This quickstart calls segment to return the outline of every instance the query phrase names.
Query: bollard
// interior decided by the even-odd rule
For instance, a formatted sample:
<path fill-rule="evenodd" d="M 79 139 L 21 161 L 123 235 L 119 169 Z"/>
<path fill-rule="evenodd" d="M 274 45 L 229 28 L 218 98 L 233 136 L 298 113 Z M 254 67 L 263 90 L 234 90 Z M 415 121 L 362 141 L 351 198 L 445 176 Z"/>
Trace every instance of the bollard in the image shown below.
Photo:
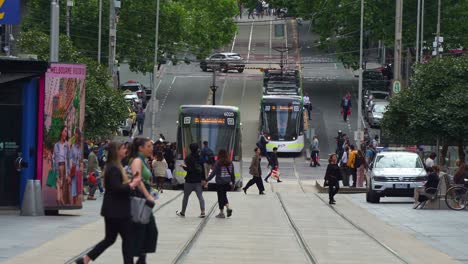
<path fill-rule="evenodd" d="M 39 216 L 44 216 L 44 209 L 43 205 L 42 192 L 41 181 L 39 180 L 34 180 L 34 187 L 35 201 L 35 205 L 36 215 Z"/>
<path fill-rule="evenodd" d="M 21 210 L 21 215 L 24 216 L 34 216 L 35 214 L 35 205 L 34 184 L 34 180 L 28 180 L 26 186 L 24 193 Z"/>
<path fill-rule="evenodd" d="M 24 194 L 23 199 L 20 216 L 40 216 L 44 215 L 43 203 L 42 202 L 41 184 L 39 180 L 28 180 L 27 183 Z"/>

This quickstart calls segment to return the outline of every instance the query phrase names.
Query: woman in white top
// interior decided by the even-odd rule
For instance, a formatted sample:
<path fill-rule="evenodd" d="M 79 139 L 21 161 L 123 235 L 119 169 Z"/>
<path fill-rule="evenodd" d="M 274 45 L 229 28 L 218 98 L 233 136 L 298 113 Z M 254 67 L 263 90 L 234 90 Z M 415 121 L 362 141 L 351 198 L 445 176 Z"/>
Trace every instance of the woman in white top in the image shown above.
<path fill-rule="evenodd" d="M 63 126 L 60 131 L 59 140 L 54 146 L 53 157 L 53 166 L 57 173 L 56 185 L 57 191 L 57 205 L 62 205 L 69 204 L 69 190 L 68 186 L 70 182 L 67 176 L 71 167 L 69 162 L 70 158 L 69 154 L 70 152 L 70 148 L 68 142 L 68 128 L 65 126 Z"/>
<path fill-rule="evenodd" d="M 156 155 L 156 159 L 153 160 L 152 165 L 153 170 L 154 174 L 156 177 L 156 185 L 157 189 L 161 191 L 162 194 L 163 190 L 163 186 L 166 178 L 166 170 L 168 169 L 168 165 L 166 161 L 163 156 L 163 152 L 157 152 Z"/>
<path fill-rule="evenodd" d="M 75 128 L 75 142 L 71 148 L 71 169 L 70 173 L 71 183 L 71 187 L 72 205 L 79 205 L 78 198 L 82 190 L 78 190 L 78 181 L 82 181 L 82 175 L 81 170 L 83 158 L 83 147 L 81 138 L 82 134 L 79 128 Z"/>

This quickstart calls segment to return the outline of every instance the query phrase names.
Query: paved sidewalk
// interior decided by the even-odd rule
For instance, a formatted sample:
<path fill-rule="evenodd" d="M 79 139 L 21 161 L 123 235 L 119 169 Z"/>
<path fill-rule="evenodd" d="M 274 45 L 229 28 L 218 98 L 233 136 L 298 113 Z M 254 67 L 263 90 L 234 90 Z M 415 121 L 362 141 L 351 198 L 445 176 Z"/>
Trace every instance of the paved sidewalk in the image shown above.
<path fill-rule="evenodd" d="M 468 263 L 468 251 L 465 249 L 468 244 L 468 230 L 467 226 L 468 210 L 461 211 L 443 210 L 416 210 L 412 209 L 412 198 L 383 198 L 380 204 L 370 204 L 365 201 L 365 194 L 354 194 L 346 196 L 352 203 L 364 209 L 386 223 L 414 236 L 418 239 L 430 245 L 464 263 Z"/>

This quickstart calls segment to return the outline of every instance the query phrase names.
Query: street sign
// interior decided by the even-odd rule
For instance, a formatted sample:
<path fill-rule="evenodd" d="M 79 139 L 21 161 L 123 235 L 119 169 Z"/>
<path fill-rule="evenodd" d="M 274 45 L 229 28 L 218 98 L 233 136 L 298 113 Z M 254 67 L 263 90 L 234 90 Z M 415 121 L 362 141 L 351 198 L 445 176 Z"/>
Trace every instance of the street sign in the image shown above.
<path fill-rule="evenodd" d="M 362 142 L 364 139 L 364 132 L 362 131 L 354 131 L 354 140 L 357 141 L 358 141 L 358 140 Z"/>
<path fill-rule="evenodd" d="M 396 95 L 397 94 L 401 91 L 401 85 L 400 81 L 394 81 L 393 84 L 393 91 Z"/>

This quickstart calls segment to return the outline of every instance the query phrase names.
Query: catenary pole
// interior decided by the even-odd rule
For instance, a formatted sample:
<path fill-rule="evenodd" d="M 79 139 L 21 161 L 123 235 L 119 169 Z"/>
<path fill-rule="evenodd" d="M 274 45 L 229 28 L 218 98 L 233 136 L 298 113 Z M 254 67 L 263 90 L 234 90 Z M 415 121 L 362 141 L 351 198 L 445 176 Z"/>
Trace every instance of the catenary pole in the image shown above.
<path fill-rule="evenodd" d="M 403 0 L 396 0 L 396 9 L 395 30 L 395 41 L 394 62 L 394 81 L 400 81 L 401 79 L 401 65 L 402 43 L 402 22 L 403 4 Z"/>
<path fill-rule="evenodd" d="M 439 52 L 440 42 L 440 32 L 441 8 L 441 0 L 438 0 L 438 11 L 437 22 L 437 26 L 436 37 L 437 37 L 436 41 L 437 45 L 436 50 L 436 55 L 439 57 L 441 57 L 441 53 Z"/>
<path fill-rule="evenodd" d="M 108 64 L 108 68 L 109 72 L 112 77 L 113 83 L 114 89 L 115 87 L 115 72 L 114 68 L 115 60 L 115 50 L 114 48 L 116 44 L 116 21 L 115 4 L 114 0 L 110 0 L 110 4 L 109 25 L 109 49 Z"/>
<path fill-rule="evenodd" d="M 362 112 L 361 110 L 362 106 L 362 89 L 363 83 L 362 85 L 363 79 L 363 37 L 364 9 L 364 0 L 361 0 L 361 11 L 360 32 L 360 48 L 359 69 L 359 74 L 358 95 L 358 106 L 357 111 L 358 115 L 357 126 L 358 135 L 356 143 L 356 147 L 360 149 L 361 143 L 361 137 L 360 139 Z"/>
<path fill-rule="evenodd" d="M 419 37 L 420 31 L 420 24 L 421 4 L 421 0 L 416 0 L 418 1 L 417 6 L 417 22 L 416 39 L 416 62 L 420 61 L 419 60 L 419 43 L 420 35 Z"/>
<path fill-rule="evenodd" d="M 156 9 L 156 17 L 155 36 L 155 43 L 154 58 L 153 77 L 153 89 L 155 89 L 156 85 L 156 79 L 158 68 L 158 49 L 159 27 L 159 14 L 160 4 L 160 0 L 157 0 Z"/>
<path fill-rule="evenodd" d="M 99 11 L 98 15 L 99 19 L 98 32 L 98 51 L 97 58 L 99 65 L 101 62 L 101 48 L 102 30 L 102 0 L 99 0 Z"/>
<path fill-rule="evenodd" d="M 422 62 L 424 53 L 423 54 L 424 40 L 424 12 L 425 0 L 422 0 L 421 9 L 421 21 L 420 44 L 420 52 L 419 61 Z"/>

